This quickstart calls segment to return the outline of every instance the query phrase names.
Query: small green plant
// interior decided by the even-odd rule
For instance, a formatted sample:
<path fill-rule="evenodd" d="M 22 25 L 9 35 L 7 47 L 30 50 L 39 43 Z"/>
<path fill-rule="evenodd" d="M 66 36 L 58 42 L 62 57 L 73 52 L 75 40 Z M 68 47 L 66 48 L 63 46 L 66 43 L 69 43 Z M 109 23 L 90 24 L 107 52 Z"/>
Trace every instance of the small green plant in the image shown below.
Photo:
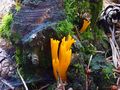
<path fill-rule="evenodd" d="M 10 39 L 11 31 L 10 33 L 11 26 L 12 20 L 13 22 L 13 17 L 12 13 L 9 13 L 5 15 L 2 19 L 2 24 L 0 26 L 0 37 L 1 37 L 5 38 Z"/>

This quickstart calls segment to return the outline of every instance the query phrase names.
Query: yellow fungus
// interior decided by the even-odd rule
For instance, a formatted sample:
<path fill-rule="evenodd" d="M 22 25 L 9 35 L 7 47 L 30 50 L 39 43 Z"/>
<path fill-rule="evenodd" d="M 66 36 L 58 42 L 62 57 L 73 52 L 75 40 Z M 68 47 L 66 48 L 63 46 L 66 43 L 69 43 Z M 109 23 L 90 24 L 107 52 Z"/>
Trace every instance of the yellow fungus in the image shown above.
<path fill-rule="evenodd" d="M 60 77 L 62 81 L 66 81 L 67 79 L 67 75 L 66 75 L 68 67 L 69 67 L 71 60 L 71 58 L 72 50 L 70 49 L 71 45 L 76 41 L 69 35 L 67 39 L 64 37 L 62 40 L 61 44 L 60 45 L 60 49 L 59 46 L 59 42 L 61 41 L 51 39 L 51 48 L 52 60 L 53 72 L 56 79 L 57 81 L 59 77 Z M 58 49 L 59 47 L 59 51 Z"/>
<path fill-rule="evenodd" d="M 81 33 L 83 33 L 87 28 L 90 24 L 90 21 L 89 21 L 85 19 L 84 20 L 83 25 L 81 29 L 80 30 Z"/>

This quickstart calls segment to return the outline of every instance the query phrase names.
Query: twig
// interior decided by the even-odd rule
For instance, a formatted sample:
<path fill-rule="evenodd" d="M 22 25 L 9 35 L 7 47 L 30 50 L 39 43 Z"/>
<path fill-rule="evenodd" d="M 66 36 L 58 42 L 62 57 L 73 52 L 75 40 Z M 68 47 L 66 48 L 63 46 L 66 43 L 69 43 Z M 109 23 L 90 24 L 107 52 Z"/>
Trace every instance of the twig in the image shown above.
<path fill-rule="evenodd" d="M 17 72 L 19 76 L 20 77 L 23 84 L 25 88 L 25 90 L 28 90 L 28 88 L 23 78 L 18 69 L 17 67 Z"/>
<path fill-rule="evenodd" d="M 120 74 L 120 70 L 114 69 L 113 70 L 113 71 L 119 74 Z"/>
<path fill-rule="evenodd" d="M 2 83 L 3 83 L 13 90 L 14 90 L 15 87 L 14 87 L 9 83 L 5 80 L 4 79 L 0 79 Z"/>
<path fill-rule="evenodd" d="M 88 75 L 86 75 L 86 90 L 88 90 Z"/>
<path fill-rule="evenodd" d="M 109 61 L 112 59 L 112 56 L 108 57 L 107 56 L 106 60 Z"/>
<path fill-rule="evenodd" d="M 95 53 L 99 53 L 104 54 L 106 52 L 104 51 L 95 51 Z"/>
<path fill-rule="evenodd" d="M 57 88 L 56 86 L 55 90 L 65 90 L 65 87 L 66 83 L 63 83 L 63 82 L 58 72 L 59 71 L 55 71 L 57 72 L 58 79 L 57 80 Z"/>
<path fill-rule="evenodd" d="M 120 76 L 117 80 L 117 81 L 116 85 L 119 86 L 120 82 Z"/>
<path fill-rule="evenodd" d="M 117 31 L 114 33 L 119 34 L 120 34 L 120 31 Z"/>
<path fill-rule="evenodd" d="M 115 39 L 115 25 L 113 25 L 113 29 L 111 28 L 109 28 L 111 33 L 112 37 L 109 38 L 110 43 L 112 51 L 112 57 L 114 64 L 116 68 L 120 67 L 120 59 L 119 61 L 120 57 L 120 54 L 119 47 Z"/>
<path fill-rule="evenodd" d="M 80 42 L 80 35 L 79 37 L 80 32 L 79 34 L 77 27 L 75 25 L 75 30 L 77 34 L 77 35 Z"/>
<path fill-rule="evenodd" d="M 47 84 L 43 86 L 38 90 L 42 90 L 49 86 L 49 84 Z"/>
<path fill-rule="evenodd" d="M 119 47 L 115 38 L 115 26 L 113 23 L 113 29 L 111 28 L 109 28 L 111 33 L 111 37 L 109 37 L 109 39 L 112 51 L 112 58 L 114 65 L 116 69 L 113 69 L 113 70 L 116 74 L 120 74 L 120 69 L 119 71 L 120 65 L 120 52 Z M 117 79 L 116 85 L 119 86 L 119 85 L 120 83 L 120 76 L 118 76 Z M 118 87 L 118 90 L 120 90 L 120 88 Z"/>
<path fill-rule="evenodd" d="M 54 90 L 65 90 L 65 85 L 67 84 L 63 83 L 63 82 L 60 77 L 58 77 L 57 88 Z"/>
<path fill-rule="evenodd" d="M 93 55 L 91 55 L 89 61 L 87 68 L 89 69 L 90 65 Z"/>
<path fill-rule="evenodd" d="M 114 44 L 111 38 L 110 39 L 110 43 L 112 51 L 112 58 L 115 68 L 117 68 L 117 66 L 118 60 L 117 62 L 116 52 L 117 52 Z"/>
<path fill-rule="evenodd" d="M 91 73 L 88 71 L 91 69 L 89 69 L 93 55 L 91 55 L 89 61 L 89 62 L 86 69 L 86 90 L 88 90 L 89 84 L 89 74 L 87 73 Z"/>

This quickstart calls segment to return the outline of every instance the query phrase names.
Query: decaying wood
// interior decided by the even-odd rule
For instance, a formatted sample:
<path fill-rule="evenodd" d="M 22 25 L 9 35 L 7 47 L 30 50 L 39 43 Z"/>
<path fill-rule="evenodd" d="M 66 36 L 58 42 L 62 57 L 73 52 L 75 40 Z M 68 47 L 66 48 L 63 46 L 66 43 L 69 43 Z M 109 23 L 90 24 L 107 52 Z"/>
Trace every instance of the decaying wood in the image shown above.
<path fill-rule="evenodd" d="M 49 27 L 55 24 L 59 21 L 64 19 L 65 16 L 64 15 L 63 8 L 61 0 L 49 0 L 47 1 L 46 1 L 35 4 L 28 3 L 28 4 L 22 6 L 20 11 L 15 14 L 14 16 L 14 20 L 12 26 L 12 33 L 18 33 L 21 37 L 23 42 L 25 42 L 29 41 L 29 38 L 33 38 L 37 36 L 37 33 L 42 31 L 48 27 Z"/>

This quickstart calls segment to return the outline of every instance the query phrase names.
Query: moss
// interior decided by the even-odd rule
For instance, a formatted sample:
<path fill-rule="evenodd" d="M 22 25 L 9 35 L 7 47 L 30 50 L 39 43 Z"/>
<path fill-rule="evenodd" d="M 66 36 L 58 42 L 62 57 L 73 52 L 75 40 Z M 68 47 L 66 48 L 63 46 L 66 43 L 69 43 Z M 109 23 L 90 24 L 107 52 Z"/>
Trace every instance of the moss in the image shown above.
<path fill-rule="evenodd" d="M 91 26 L 93 30 L 98 28 L 95 28 L 98 26 L 96 24 L 100 13 L 101 13 L 103 2 L 103 0 L 97 0 L 96 2 L 92 2 L 91 0 L 90 4 L 91 16 L 92 16 L 91 19 Z"/>
<path fill-rule="evenodd" d="M 16 47 L 15 56 L 16 62 L 18 65 L 22 64 L 22 52 L 20 48 L 18 47 Z"/>
<path fill-rule="evenodd" d="M 102 38 L 104 34 L 103 33 L 101 29 L 99 28 L 97 24 L 99 16 L 102 10 L 103 0 L 92 1 L 92 0 L 90 2 L 90 3 L 91 17 L 92 15 L 91 20 L 91 25 L 90 25 L 92 29 L 93 34 L 95 39 L 94 38 L 95 41 Z"/>
<path fill-rule="evenodd" d="M 73 61 L 68 71 L 69 84 L 68 87 L 71 87 L 75 90 L 79 90 L 77 89 L 84 90 L 85 90 L 85 74 L 84 63 L 83 65 L 84 62 L 80 59 L 82 58 L 76 57 Z"/>
<path fill-rule="evenodd" d="M 96 54 L 93 58 L 90 66 L 92 70 L 92 76 L 94 79 L 94 83 L 95 81 L 96 86 L 98 86 L 100 90 L 107 90 L 105 88 L 110 86 L 111 85 L 115 83 L 115 81 L 113 69 L 114 68 L 112 64 L 111 66 L 111 63 L 106 62 L 106 60 L 104 59 L 106 59 L 104 55 L 98 54 Z M 102 80 L 102 84 L 101 82 Z"/>
<path fill-rule="evenodd" d="M 16 0 L 15 3 L 15 8 L 17 12 L 21 9 L 21 2 L 22 4 L 21 0 Z"/>
<path fill-rule="evenodd" d="M 16 4 L 16 7 L 15 8 L 17 12 L 21 9 L 21 5 L 20 4 Z"/>
<path fill-rule="evenodd" d="M 57 26 L 57 30 L 56 30 L 59 37 L 68 36 L 66 35 L 71 34 L 72 36 L 73 32 L 72 29 L 74 28 L 73 24 L 67 20 L 66 20 L 59 22 L 59 24 Z"/>
<path fill-rule="evenodd" d="M 64 0 L 64 9 L 66 16 L 66 20 L 59 22 L 56 29 L 57 32 L 59 37 L 67 36 L 69 34 L 73 34 L 73 31 L 72 31 L 74 27 L 74 24 L 73 23 L 77 16 L 78 10 L 78 3 L 79 5 L 78 0 Z"/>
<path fill-rule="evenodd" d="M 0 26 L 0 37 L 1 37 L 5 38 L 10 39 L 11 33 L 11 24 L 13 20 L 13 14 L 11 13 L 7 13 L 2 19 L 2 24 Z"/>
<path fill-rule="evenodd" d="M 90 12 L 89 6 L 89 2 L 86 0 L 78 1 L 80 0 L 64 0 L 64 9 L 66 16 L 66 20 L 62 21 L 58 23 L 56 31 L 57 31 L 59 37 L 66 36 L 69 34 L 73 35 L 74 33 L 73 29 L 77 26 L 78 29 L 82 28 L 83 21 L 82 23 L 83 19 L 83 17 L 82 17 L 84 13 L 86 13 Z M 79 27 L 81 28 L 78 28 Z"/>
<path fill-rule="evenodd" d="M 78 3 L 79 5 L 78 0 L 64 0 L 64 5 L 66 16 L 68 20 L 68 21 L 73 22 L 71 21 L 75 20 L 76 15 L 77 17 L 78 7 Z"/>
<path fill-rule="evenodd" d="M 28 79 L 32 79 L 30 78 L 34 75 L 35 71 L 35 68 L 32 63 L 28 57 L 29 52 L 28 52 L 21 47 L 17 46 L 15 46 L 16 48 L 15 55 L 16 63 L 19 67 L 19 69 L 23 77 L 27 80 Z"/>

